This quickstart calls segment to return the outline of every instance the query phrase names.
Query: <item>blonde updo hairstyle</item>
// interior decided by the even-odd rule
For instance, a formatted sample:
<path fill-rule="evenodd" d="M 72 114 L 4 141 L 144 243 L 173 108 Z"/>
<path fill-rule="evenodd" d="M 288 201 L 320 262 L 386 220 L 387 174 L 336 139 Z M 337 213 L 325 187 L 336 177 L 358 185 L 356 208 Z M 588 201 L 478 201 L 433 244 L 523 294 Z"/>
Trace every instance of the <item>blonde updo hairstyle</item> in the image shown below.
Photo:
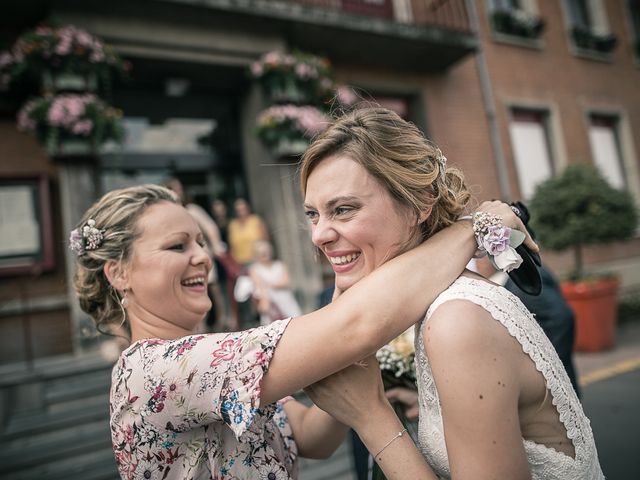
<path fill-rule="evenodd" d="M 122 325 L 124 318 L 124 310 L 120 303 L 119 293 L 111 286 L 104 272 L 104 267 L 107 261 L 125 262 L 130 259 L 133 241 L 142 233 L 137 226 L 137 220 L 148 207 L 159 202 L 164 201 L 181 204 L 174 192 L 164 187 L 148 184 L 115 190 L 106 194 L 87 210 L 77 226 L 80 231 L 90 218 L 95 221 L 95 227 L 103 231 L 103 240 L 96 249 L 86 251 L 77 257 L 74 279 L 74 287 L 82 310 L 92 317 L 98 330 L 102 333 L 109 334 L 108 329 L 110 325 Z"/>
<path fill-rule="evenodd" d="M 389 193 L 398 205 L 407 207 L 418 220 L 422 213 L 431 208 L 430 214 L 426 220 L 415 227 L 406 245 L 402 246 L 401 251 L 418 244 L 440 230 L 452 224 L 465 211 L 471 196 L 465 184 L 463 174 L 458 169 L 444 166 L 439 162 L 440 150 L 428 140 L 414 124 L 406 121 L 393 111 L 378 107 L 371 107 L 351 111 L 334 121 L 324 132 L 317 136 L 301 158 L 300 178 L 303 197 L 306 192 L 307 181 L 314 168 L 324 159 L 338 154 L 346 156 L 363 166 Z"/>

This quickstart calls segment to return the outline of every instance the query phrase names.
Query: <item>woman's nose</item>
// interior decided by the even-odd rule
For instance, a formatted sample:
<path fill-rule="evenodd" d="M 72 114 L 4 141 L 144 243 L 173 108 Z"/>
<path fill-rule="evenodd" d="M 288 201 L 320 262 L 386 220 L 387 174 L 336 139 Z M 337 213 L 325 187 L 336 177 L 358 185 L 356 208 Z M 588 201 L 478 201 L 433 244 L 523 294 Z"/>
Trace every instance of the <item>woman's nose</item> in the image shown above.
<path fill-rule="evenodd" d="M 209 271 L 212 267 L 212 260 L 210 251 L 207 247 L 196 244 L 196 249 L 195 253 L 192 258 L 192 263 L 196 265 L 204 264 Z"/>
<path fill-rule="evenodd" d="M 316 224 L 312 226 L 312 242 L 315 246 L 319 247 L 327 244 L 337 240 L 338 234 L 330 221 L 327 221 L 320 219 Z"/>

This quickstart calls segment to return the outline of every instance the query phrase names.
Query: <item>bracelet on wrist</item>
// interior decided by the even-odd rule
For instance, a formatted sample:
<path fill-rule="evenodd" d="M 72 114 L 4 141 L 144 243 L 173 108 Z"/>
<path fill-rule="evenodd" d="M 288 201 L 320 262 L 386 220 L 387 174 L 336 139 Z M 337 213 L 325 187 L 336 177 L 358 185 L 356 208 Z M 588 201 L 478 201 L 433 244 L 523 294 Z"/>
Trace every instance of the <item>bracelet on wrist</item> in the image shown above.
<path fill-rule="evenodd" d="M 386 444 L 380 450 L 374 457 L 376 460 L 382 454 L 384 450 L 388 447 L 396 440 L 401 437 L 408 431 L 405 427 L 403 430 L 399 432 Z"/>

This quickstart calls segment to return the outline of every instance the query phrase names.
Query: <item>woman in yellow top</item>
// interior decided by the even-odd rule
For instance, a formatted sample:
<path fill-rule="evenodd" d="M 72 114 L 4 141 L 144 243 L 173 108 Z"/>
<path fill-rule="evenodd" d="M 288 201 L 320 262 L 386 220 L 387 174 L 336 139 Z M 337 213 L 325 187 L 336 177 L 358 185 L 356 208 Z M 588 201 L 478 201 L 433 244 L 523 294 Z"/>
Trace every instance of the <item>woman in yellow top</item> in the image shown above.
<path fill-rule="evenodd" d="M 255 241 L 262 240 L 269 240 L 268 232 L 265 223 L 259 215 L 252 213 L 248 202 L 243 198 L 238 198 L 234 203 L 236 217 L 229 222 L 228 231 L 229 246 L 233 258 L 239 263 L 245 265 L 249 264 L 253 258 L 253 246 Z"/>

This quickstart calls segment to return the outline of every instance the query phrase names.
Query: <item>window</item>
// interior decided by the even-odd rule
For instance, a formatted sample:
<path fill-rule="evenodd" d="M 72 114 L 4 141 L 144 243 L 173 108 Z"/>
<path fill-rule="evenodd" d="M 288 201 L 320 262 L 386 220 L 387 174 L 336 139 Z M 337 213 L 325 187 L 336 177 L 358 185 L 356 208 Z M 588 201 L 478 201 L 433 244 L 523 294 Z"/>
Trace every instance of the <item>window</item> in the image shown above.
<path fill-rule="evenodd" d="M 631 26 L 633 33 L 632 37 L 634 42 L 633 46 L 635 55 L 638 58 L 640 58 L 640 0 L 628 0 L 628 9 Z"/>
<path fill-rule="evenodd" d="M 548 112 L 522 109 L 513 109 L 510 127 L 510 134 L 521 195 L 525 201 L 532 197 L 537 185 L 553 175 L 547 124 Z"/>
<path fill-rule="evenodd" d="M 493 10 L 514 10 L 521 9 L 521 0 L 490 0 L 490 8 Z"/>
<path fill-rule="evenodd" d="M 626 188 L 626 184 L 618 132 L 618 118 L 614 116 L 594 115 L 590 116 L 589 136 L 592 154 L 594 163 L 613 187 L 620 189 Z"/>
<path fill-rule="evenodd" d="M 598 52 L 604 54 L 610 53 L 615 47 L 617 43 L 617 37 L 610 32 L 606 15 L 605 5 L 603 0 L 566 0 L 567 7 L 570 24 L 570 31 L 574 45 L 579 49 L 594 52 Z"/>
<path fill-rule="evenodd" d="M 569 3 L 569 8 L 572 26 L 577 27 L 581 27 L 585 29 L 591 30 L 593 27 L 591 16 L 587 0 L 570 0 Z"/>
<path fill-rule="evenodd" d="M 538 39 L 544 30 L 545 23 L 543 19 L 538 16 L 534 10 L 535 6 L 528 1 L 522 0 L 491 0 L 489 3 L 489 11 L 492 27 L 495 32 L 500 34 L 527 39 Z"/>

